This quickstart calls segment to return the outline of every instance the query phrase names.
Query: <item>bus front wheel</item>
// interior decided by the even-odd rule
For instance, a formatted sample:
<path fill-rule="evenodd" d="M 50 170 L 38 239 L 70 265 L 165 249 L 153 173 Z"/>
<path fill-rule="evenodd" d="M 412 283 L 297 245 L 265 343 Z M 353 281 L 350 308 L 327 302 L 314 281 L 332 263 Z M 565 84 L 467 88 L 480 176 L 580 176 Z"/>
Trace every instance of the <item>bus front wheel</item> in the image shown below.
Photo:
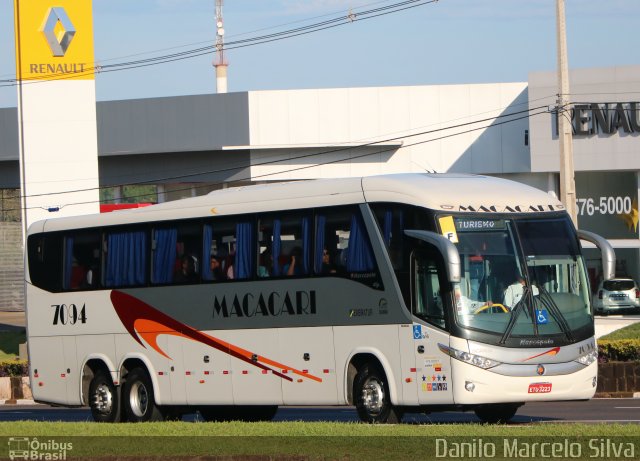
<path fill-rule="evenodd" d="M 98 370 L 91 381 L 89 388 L 89 404 L 93 418 L 97 422 L 106 422 L 111 423 L 120 421 L 121 414 L 120 409 L 120 400 L 117 389 L 108 373 L 103 370 Z"/>
<path fill-rule="evenodd" d="M 359 369 L 354 381 L 354 399 L 358 415 L 363 422 L 372 423 L 399 423 L 402 417 L 401 411 L 393 406 L 390 400 L 389 389 L 386 377 L 383 371 L 377 366 L 370 363 L 366 363 Z"/>
<path fill-rule="evenodd" d="M 146 371 L 141 368 L 134 368 L 127 376 L 124 386 L 123 397 L 123 402 L 128 421 L 135 422 L 160 421 L 164 419 L 162 414 L 155 402 L 153 387 L 150 379 Z"/>
<path fill-rule="evenodd" d="M 475 411 L 476 416 L 484 422 L 491 424 L 504 424 L 510 421 L 515 415 L 521 404 L 490 404 L 488 405 L 484 405 L 476 408 Z"/>

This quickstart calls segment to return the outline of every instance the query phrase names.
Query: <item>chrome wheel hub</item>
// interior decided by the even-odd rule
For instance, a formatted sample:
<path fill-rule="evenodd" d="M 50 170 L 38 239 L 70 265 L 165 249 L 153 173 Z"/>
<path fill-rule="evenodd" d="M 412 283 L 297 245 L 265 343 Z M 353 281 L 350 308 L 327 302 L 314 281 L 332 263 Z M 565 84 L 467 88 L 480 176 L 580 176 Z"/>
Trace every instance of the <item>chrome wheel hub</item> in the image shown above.
<path fill-rule="evenodd" d="M 362 392 L 362 399 L 364 406 L 369 413 L 373 415 L 379 414 L 382 410 L 384 399 L 384 390 L 381 382 L 375 378 L 370 378 L 363 387 Z"/>
<path fill-rule="evenodd" d="M 130 407 L 133 413 L 138 417 L 142 417 L 146 413 L 149 402 L 149 396 L 148 391 L 143 383 L 138 382 L 133 384 L 129 397 Z"/>
<path fill-rule="evenodd" d="M 98 386 L 95 391 L 93 397 L 93 407 L 99 412 L 103 414 L 108 414 L 112 411 L 113 405 L 113 396 L 111 390 L 107 385 L 103 383 Z"/>

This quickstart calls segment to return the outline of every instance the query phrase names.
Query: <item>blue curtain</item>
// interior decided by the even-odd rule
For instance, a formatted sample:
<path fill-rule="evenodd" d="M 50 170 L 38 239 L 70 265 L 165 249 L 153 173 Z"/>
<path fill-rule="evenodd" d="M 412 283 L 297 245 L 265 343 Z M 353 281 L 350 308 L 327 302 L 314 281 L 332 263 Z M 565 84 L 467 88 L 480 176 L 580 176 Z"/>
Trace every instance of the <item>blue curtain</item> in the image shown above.
<path fill-rule="evenodd" d="M 203 233 L 202 262 L 202 271 L 201 271 L 203 280 L 213 280 L 213 275 L 211 270 L 211 266 L 210 262 L 211 258 L 211 247 L 213 236 L 213 230 L 211 225 L 205 223 Z"/>
<path fill-rule="evenodd" d="M 253 272 L 252 264 L 253 260 L 253 253 L 252 242 L 253 232 L 251 223 L 238 223 L 236 226 L 236 241 L 235 270 L 235 279 L 243 279 L 250 278 Z"/>
<path fill-rule="evenodd" d="M 388 248 L 391 242 L 392 230 L 392 223 L 393 213 L 390 209 L 385 212 L 384 218 L 383 233 L 383 238 L 385 243 Z"/>
<path fill-rule="evenodd" d="M 310 217 L 306 216 L 302 218 L 303 253 L 303 265 L 302 267 L 304 276 L 305 275 L 309 274 L 310 270 L 311 250 L 312 243 L 311 238 L 311 221 Z"/>
<path fill-rule="evenodd" d="M 73 253 L 74 237 L 65 237 L 65 244 L 64 248 L 65 252 L 64 257 L 64 270 L 63 289 L 71 289 L 71 282 L 73 262 Z"/>
<path fill-rule="evenodd" d="M 173 274 L 175 266 L 176 256 L 177 233 L 177 229 L 157 229 L 155 232 L 155 249 L 153 255 L 153 283 L 169 283 L 173 281 Z"/>
<path fill-rule="evenodd" d="M 130 232 L 108 234 L 107 245 L 106 286 L 111 287 L 140 285 L 145 283 L 146 279 L 146 235 L 144 231 Z"/>
<path fill-rule="evenodd" d="M 273 260 L 272 275 L 277 276 L 281 275 L 280 265 L 281 243 L 281 221 L 277 218 L 273 223 L 273 231 L 272 254 Z"/>
<path fill-rule="evenodd" d="M 359 215 L 353 214 L 351 221 L 351 226 L 347 252 L 347 262 L 346 267 L 348 272 L 366 272 L 374 270 L 375 267 L 373 253 L 365 228 L 364 223 Z"/>
<path fill-rule="evenodd" d="M 315 252 L 315 259 L 314 263 L 315 271 L 318 274 L 322 272 L 323 253 L 325 246 L 325 231 L 326 217 L 318 215 L 316 218 L 316 229 Z"/>

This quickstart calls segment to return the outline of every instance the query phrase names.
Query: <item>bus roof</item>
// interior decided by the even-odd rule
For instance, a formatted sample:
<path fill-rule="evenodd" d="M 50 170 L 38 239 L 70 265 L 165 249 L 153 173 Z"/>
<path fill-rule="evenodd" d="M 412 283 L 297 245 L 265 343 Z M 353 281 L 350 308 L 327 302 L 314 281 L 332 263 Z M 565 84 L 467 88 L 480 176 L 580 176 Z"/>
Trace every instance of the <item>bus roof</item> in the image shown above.
<path fill-rule="evenodd" d="M 218 190 L 202 196 L 172 201 L 146 207 L 109 213 L 52 219 L 36 223 L 30 228 L 29 233 L 74 228 L 115 225 L 128 223 L 260 212 L 371 202 L 399 202 L 447 212 L 459 212 L 516 213 L 562 211 L 564 207 L 557 199 L 542 191 L 523 184 L 495 177 L 461 174 L 415 174 L 411 173 L 349 178 L 308 180 L 237 187 Z"/>

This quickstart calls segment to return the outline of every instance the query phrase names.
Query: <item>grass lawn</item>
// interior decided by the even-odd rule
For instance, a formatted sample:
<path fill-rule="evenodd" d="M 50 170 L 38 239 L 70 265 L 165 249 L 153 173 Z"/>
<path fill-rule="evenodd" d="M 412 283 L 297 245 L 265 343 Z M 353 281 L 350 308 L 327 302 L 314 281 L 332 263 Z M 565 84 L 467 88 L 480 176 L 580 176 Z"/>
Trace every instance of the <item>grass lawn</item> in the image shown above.
<path fill-rule="evenodd" d="M 114 424 L 19 421 L 15 422 L 0 422 L 0 445 L 8 446 L 10 438 L 36 438 L 41 443 L 51 440 L 58 444 L 73 444 L 68 457 L 101 457 L 118 455 L 119 459 L 161 458 L 166 459 L 188 459 L 195 456 L 213 456 L 217 459 L 260 460 L 274 459 L 283 460 L 406 460 L 433 459 L 446 442 L 450 448 L 454 443 L 493 444 L 496 449 L 495 459 L 503 459 L 507 444 L 511 449 L 545 443 L 557 443 L 561 450 L 569 444 L 580 445 L 580 455 L 572 458 L 588 459 L 597 454 L 599 459 L 608 457 L 596 450 L 608 440 L 620 444 L 636 444 L 640 434 L 640 427 L 635 424 L 528 424 L 508 425 L 459 424 L 414 424 L 374 425 L 354 423 L 303 422 L 247 423 L 238 422 L 212 423 L 171 422 L 132 424 Z M 520 457 L 538 459 L 527 452 L 518 451 Z M 484 457 L 471 456 L 472 460 Z"/>
<path fill-rule="evenodd" d="M 627 326 L 618 330 L 614 331 L 607 335 L 601 337 L 600 339 L 607 340 L 637 339 L 640 339 L 640 322 L 638 322 Z"/>
<path fill-rule="evenodd" d="M 223 423 L 198 423 L 174 422 L 130 424 L 26 422 L 0 422 L 0 444 L 8 443 L 9 437 L 37 437 L 39 442 L 71 443 L 73 447 L 68 458 L 114 456 L 138 459 L 160 457 L 167 459 L 208 455 L 224 459 L 253 460 L 277 459 L 282 460 L 403 460 L 434 459 L 438 441 L 495 444 L 499 456 L 506 443 L 530 444 L 554 442 L 564 445 L 574 443 L 583 446 L 580 458 L 587 459 L 594 454 L 588 444 L 595 439 L 597 447 L 607 439 L 622 443 L 636 443 L 640 433 L 639 425 L 595 424 L 540 424 L 530 425 L 432 424 L 369 425 L 356 423 L 302 422 L 250 423 L 235 422 Z"/>
<path fill-rule="evenodd" d="M 6 361 L 15 360 L 19 353 L 19 344 L 26 342 L 26 333 L 24 329 L 22 330 L 0 332 L 0 361 Z"/>

